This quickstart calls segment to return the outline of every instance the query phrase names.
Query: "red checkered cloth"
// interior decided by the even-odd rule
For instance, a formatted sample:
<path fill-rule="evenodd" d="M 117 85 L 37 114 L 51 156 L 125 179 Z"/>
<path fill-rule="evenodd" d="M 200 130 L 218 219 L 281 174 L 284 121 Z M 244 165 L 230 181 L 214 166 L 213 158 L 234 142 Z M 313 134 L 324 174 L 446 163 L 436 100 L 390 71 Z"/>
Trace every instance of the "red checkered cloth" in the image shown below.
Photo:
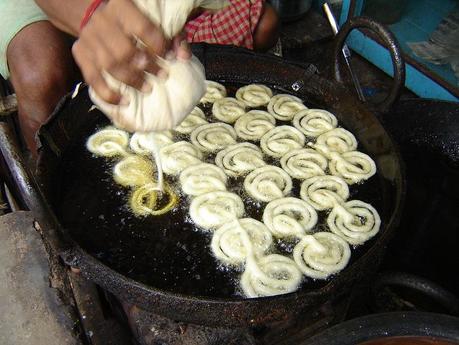
<path fill-rule="evenodd" d="M 194 19 L 188 22 L 185 27 L 188 42 L 202 42 L 240 46 L 253 49 L 253 35 L 263 10 L 264 0 L 230 0 L 230 5 L 221 10 L 214 12 L 206 11 Z"/>

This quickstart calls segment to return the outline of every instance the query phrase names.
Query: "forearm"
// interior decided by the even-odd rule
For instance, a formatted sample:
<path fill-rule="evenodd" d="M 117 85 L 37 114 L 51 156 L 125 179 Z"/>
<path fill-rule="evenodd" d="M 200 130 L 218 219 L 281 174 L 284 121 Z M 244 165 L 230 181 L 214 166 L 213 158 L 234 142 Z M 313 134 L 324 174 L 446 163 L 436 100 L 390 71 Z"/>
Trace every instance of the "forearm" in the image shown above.
<path fill-rule="evenodd" d="M 60 29 L 74 36 L 78 36 L 80 23 L 86 9 L 90 4 L 92 0 L 34 0 L 37 4 L 48 16 L 53 24 Z"/>

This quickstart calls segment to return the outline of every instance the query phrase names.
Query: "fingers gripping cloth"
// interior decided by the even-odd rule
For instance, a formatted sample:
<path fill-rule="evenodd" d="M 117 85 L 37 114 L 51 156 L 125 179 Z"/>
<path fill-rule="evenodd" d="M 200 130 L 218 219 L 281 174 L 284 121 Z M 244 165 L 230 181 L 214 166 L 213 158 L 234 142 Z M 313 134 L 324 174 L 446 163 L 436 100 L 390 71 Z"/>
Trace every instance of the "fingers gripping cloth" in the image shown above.
<path fill-rule="evenodd" d="M 190 113 L 205 93 L 206 89 L 204 69 L 200 62 L 194 57 L 188 60 L 184 60 L 173 57 L 157 58 L 158 65 L 166 72 L 164 76 L 158 76 L 145 72 L 145 79 L 152 87 L 152 92 L 144 93 L 117 80 L 107 72 L 103 72 L 104 78 L 110 88 L 119 93 L 129 101 L 129 105 L 116 105 L 110 104 L 101 99 L 91 87 L 89 91 L 90 98 L 113 122 L 116 126 L 131 131 L 160 131 L 174 128 Z M 162 29 L 166 37 L 170 39 L 176 36 L 183 27 L 189 14 L 195 7 L 218 8 L 224 7 L 226 1 L 220 0 L 134 0 L 134 2 L 145 15 Z"/>

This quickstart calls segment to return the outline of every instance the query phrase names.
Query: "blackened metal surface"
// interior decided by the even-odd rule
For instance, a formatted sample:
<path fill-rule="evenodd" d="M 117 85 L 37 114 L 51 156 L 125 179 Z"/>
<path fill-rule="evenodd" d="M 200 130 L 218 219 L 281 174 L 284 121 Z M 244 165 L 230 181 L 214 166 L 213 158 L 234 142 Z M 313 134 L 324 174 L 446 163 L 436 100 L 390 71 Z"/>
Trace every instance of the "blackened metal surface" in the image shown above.
<path fill-rule="evenodd" d="M 459 103 L 414 99 L 401 101 L 396 105 L 391 113 L 385 114 L 381 118 L 387 129 L 399 144 L 406 167 L 407 181 L 407 197 L 400 228 L 390 247 L 390 251 L 384 266 L 385 269 L 409 272 L 434 281 L 450 291 L 455 292 L 459 291 L 459 283 L 452 271 L 452 263 L 459 262 L 459 252 L 456 247 L 459 241 Z"/>
<path fill-rule="evenodd" d="M 104 308 L 101 297 L 95 284 L 85 279 L 77 272 L 69 272 L 69 279 L 71 283 L 75 303 L 79 316 L 79 320 L 85 332 L 84 336 L 88 344 L 93 345 L 126 345 L 131 344 L 131 340 L 132 336 L 128 329 L 119 323 L 111 313 L 107 312 L 107 308 Z"/>
<path fill-rule="evenodd" d="M 381 112 L 388 112 L 399 98 L 405 83 L 405 64 L 401 54 L 401 50 L 398 42 L 393 34 L 381 24 L 367 17 L 354 17 L 347 20 L 336 37 L 332 56 L 335 78 L 338 82 L 342 82 L 340 62 L 341 52 L 346 38 L 352 30 L 359 28 L 367 29 L 370 30 L 378 36 L 389 50 L 391 56 L 394 72 L 394 78 L 392 87 L 387 98 L 378 106 Z"/>
<path fill-rule="evenodd" d="M 113 293 L 122 300 L 139 305 L 144 309 L 170 318 L 192 323 L 224 326 L 241 326 L 263 324 L 276 320 L 287 319 L 293 315 L 313 309 L 328 299 L 337 297 L 350 289 L 354 283 L 378 265 L 385 246 L 399 220 L 399 213 L 404 191 L 404 184 L 398 152 L 387 134 L 372 112 L 353 99 L 341 85 L 326 80 L 301 67 L 288 64 L 277 58 L 260 55 L 234 48 L 217 48 L 200 44 L 194 51 L 206 67 L 207 78 L 239 84 L 247 84 L 256 82 L 279 86 L 282 90 L 302 98 L 306 103 L 330 110 L 335 113 L 342 125 L 350 130 L 356 135 L 363 150 L 372 156 L 378 165 L 381 203 L 380 213 L 384 223 L 380 233 L 369 245 L 366 251 L 341 273 L 317 289 L 301 291 L 287 295 L 257 299 L 196 297 L 144 285 L 112 270 L 93 256 L 89 255 L 77 245 L 63 256 L 67 263 L 81 268 L 82 274 Z M 62 182 L 58 172 L 64 154 L 81 139 L 81 135 L 93 124 L 98 112 L 90 111 L 91 106 L 86 92 L 83 88 L 74 99 L 68 98 L 66 104 L 55 114 L 54 118 L 41 130 L 41 136 L 44 146 L 41 156 L 43 160 L 54 164 L 56 170 L 43 173 L 56 186 Z M 50 200 L 55 202 L 59 200 L 59 196 L 49 193 Z"/>
<path fill-rule="evenodd" d="M 11 128 L 7 123 L 0 123 L 0 156 L 1 172 L 10 190 L 22 209 L 32 211 L 34 216 L 34 228 L 41 234 L 44 244 L 49 255 L 50 273 L 50 285 L 59 290 L 64 298 L 70 298 L 72 294 L 65 267 L 59 259 L 59 252 L 68 248 L 65 234 L 61 230 L 60 225 L 43 194 L 41 189 L 33 174 L 29 170 L 25 163 L 21 152 L 15 137 Z"/>
<path fill-rule="evenodd" d="M 396 141 L 400 144 L 403 154 L 408 155 L 411 150 L 418 148 L 432 154 L 438 155 L 438 159 L 443 159 L 449 165 L 453 167 L 459 165 L 459 103 L 424 99 L 401 100 L 393 109 L 390 113 L 382 115 L 381 119 L 387 129 L 393 136 Z"/>
<path fill-rule="evenodd" d="M 330 328 L 322 333 L 298 344 L 301 345 L 353 345 L 362 343 L 366 341 L 389 337 L 402 336 L 418 336 L 433 337 L 450 341 L 454 343 L 459 342 L 459 318 L 439 314 L 416 312 L 408 312 L 406 313 L 397 312 L 391 313 L 374 314 L 351 320 Z"/>
<path fill-rule="evenodd" d="M 223 344 L 228 345 L 254 345 L 258 343 L 247 328 L 229 328 L 211 327 L 179 322 L 157 315 L 145 311 L 135 306 L 124 306 L 129 319 L 129 323 L 134 334 L 140 345 L 154 345 L 158 344 L 177 345 L 219 345 Z"/>
<path fill-rule="evenodd" d="M 398 310 L 403 311 L 423 311 L 443 313 L 453 316 L 459 316 L 459 298 L 451 292 L 445 289 L 436 283 L 429 280 L 412 274 L 401 272 L 385 272 L 378 275 L 372 287 L 372 299 L 376 310 L 381 312 Z"/>

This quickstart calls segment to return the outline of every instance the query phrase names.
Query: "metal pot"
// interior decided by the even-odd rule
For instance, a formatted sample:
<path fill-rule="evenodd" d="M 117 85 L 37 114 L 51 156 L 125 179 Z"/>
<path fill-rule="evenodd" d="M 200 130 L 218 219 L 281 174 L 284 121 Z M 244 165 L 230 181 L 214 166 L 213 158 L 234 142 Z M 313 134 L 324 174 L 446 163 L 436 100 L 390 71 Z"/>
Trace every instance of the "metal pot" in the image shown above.
<path fill-rule="evenodd" d="M 335 113 L 341 124 L 354 133 L 365 151 L 376 160 L 379 171 L 377 182 L 379 191 L 380 213 L 384 223 L 379 235 L 365 246 L 345 270 L 332 279 L 312 288 L 303 289 L 291 294 L 263 298 L 247 299 L 236 297 L 218 298 L 207 296 L 178 293 L 165 287 L 147 285 L 121 274 L 95 256 L 88 253 L 80 244 L 81 238 L 75 238 L 54 219 L 54 211 L 59 210 L 64 204 L 60 198 L 62 193 L 62 180 L 66 177 L 62 170 L 65 163 L 75 159 L 71 152 L 105 119 L 100 112 L 92 110 L 92 104 L 84 87 L 73 98 L 70 94 L 62 101 L 51 119 L 39 132 L 43 146 L 40 154 L 39 175 L 42 187 L 54 210 L 43 207 L 37 211 L 48 216 L 48 227 L 52 230 L 60 229 L 67 236 L 65 245 L 53 243 L 62 253 L 62 258 L 68 265 L 80 268 L 83 275 L 122 300 L 152 312 L 180 321 L 213 326 L 239 327 L 261 325 L 280 320 L 285 320 L 301 313 L 312 312 L 325 302 L 335 299 L 350 290 L 356 282 L 372 272 L 379 263 L 386 246 L 398 224 L 404 196 L 405 182 L 398 150 L 378 120 L 374 109 L 369 109 L 357 101 L 340 82 L 325 79 L 314 73 L 314 69 L 287 63 L 276 57 L 256 54 L 242 49 L 204 45 L 197 45 L 193 51 L 206 67 L 207 78 L 224 82 L 241 84 L 262 83 L 273 86 L 297 96 L 318 107 L 325 108 Z M 22 178 L 15 181 L 24 192 L 28 208 L 36 209 L 35 199 L 41 197 L 33 180 Z M 97 183 L 94 172 L 90 170 L 89 174 L 84 173 L 85 179 Z M 355 21 L 349 28 L 360 23 Z M 95 188 L 90 194 L 98 193 Z M 100 199 L 95 201 L 99 204 L 103 204 Z"/>

